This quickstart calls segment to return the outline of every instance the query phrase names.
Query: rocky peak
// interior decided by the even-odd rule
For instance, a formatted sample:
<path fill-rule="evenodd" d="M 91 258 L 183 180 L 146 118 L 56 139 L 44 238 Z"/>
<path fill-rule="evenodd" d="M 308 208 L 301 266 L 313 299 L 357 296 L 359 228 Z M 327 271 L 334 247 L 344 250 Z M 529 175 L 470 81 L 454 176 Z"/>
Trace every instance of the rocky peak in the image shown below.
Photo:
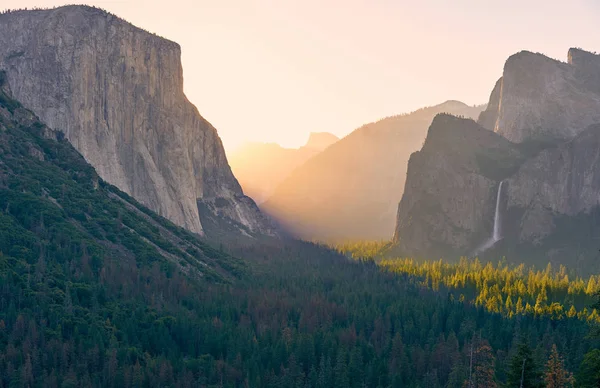
<path fill-rule="evenodd" d="M 582 87 L 591 92 L 596 94 L 600 94 L 600 55 L 575 48 L 570 48 L 568 56 L 568 63 L 572 66 L 576 78 Z"/>
<path fill-rule="evenodd" d="M 572 48 L 569 52 L 569 63 L 561 62 L 547 57 L 541 54 L 523 51 L 509 57 L 504 67 L 503 75 L 491 94 L 488 108 L 480 117 L 480 124 L 499 133 L 514 142 L 523 142 L 529 139 L 570 139 L 592 124 L 600 121 L 600 63 L 596 55 Z"/>
<path fill-rule="evenodd" d="M 14 96 L 52 128 L 60 129 L 103 179 L 119 188 L 164 217 L 199 234 L 204 234 L 197 201 L 201 202 L 216 215 L 229 219 L 247 232 L 273 234 L 253 202 L 247 200 L 230 169 L 217 131 L 198 112 L 183 93 L 183 76 L 180 45 L 138 28 L 123 20 L 102 10 L 85 6 L 66 6 L 54 9 L 10 12 L 0 16 L 0 70 L 5 70 Z"/>
<path fill-rule="evenodd" d="M 504 144 L 509 142 L 492 132 L 484 128 L 472 119 L 458 117 L 450 114 L 442 113 L 435 116 L 428 130 L 426 138 L 421 152 L 436 152 L 445 151 L 456 152 L 457 156 L 464 157 L 478 153 L 480 149 L 491 146 L 496 143 L 500 143 Z"/>
<path fill-rule="evenodd" d="M 568 59 L 567 64 L 574 66 L 578 66 L 590 64 L 597 66 L 600 60 L 600 56 L 595 53 L 590 52 L 583 50 L 579 48 L 570 48 L 568 52 Z"/>

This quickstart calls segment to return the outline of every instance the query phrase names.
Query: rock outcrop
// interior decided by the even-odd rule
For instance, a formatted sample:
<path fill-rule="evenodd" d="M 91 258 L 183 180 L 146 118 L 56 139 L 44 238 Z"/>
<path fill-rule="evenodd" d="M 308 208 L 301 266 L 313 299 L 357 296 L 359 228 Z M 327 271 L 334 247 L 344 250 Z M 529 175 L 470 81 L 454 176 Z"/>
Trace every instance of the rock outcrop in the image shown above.
<path fill-rule="evenodd" d="M 487 110 L 482 114 L 479 122 L 485 127 L 502 135 L 513 142 L 523 142 L 527 140 L 552 139 L 562 140 L 574 137 L 592 124 L 600 122 L 600 79 L 598 74 L 600 56 L 577 49 L 569 49 L 567 64 L 536 53 L 523 51 L 508 58 L 504 67 L 503 75 L 492 92 Z"/>
<path fill-rule="evenodd" d="M 103 179 L 116 186 L 159 214 L 196 233 L 203 234 L 204 230 L 198 213 L 197 200 L 213 208 L 216 200 L 223 204 L 222 213 L 248 232 L 273 234 L 274 230 L 264 220 L 255 204 L 245 196 L 230 169 L 218 133 L 184 96 L 180 46 L 136 27 L 113 15 L 88 6 L 66 6 L 49 10 L 14 11 L 0 16 L 0 70 L 6 71 L 14 96 L 52 128 L 60 129 Z"/>
<path fill-rule="evenodd" d="M 389 239 L 393 233 L 398 206 L 404 187 L 407 165 L 410 154 L 419 149 L 422 145 L 432 120 L 436 114 L 443 112 L 469 117 L 477 117 L 482 110 L 482 106 L 470 106 L 458 101 L 447 101 L 438 105 L 421 109 L 411 113 L 387 118 L 360 127 L 299 167 L 282 182 L 268 201 L 261 205 L 261 209 L 281 223 L 289 232 L 304 238 L 322 240 L 373 239 Z"/>
<path fill-rule="evenodd" d="M 448 115 L 438 115 L 433 121 L 422 149 L 411 156 L 408 165 L 407 180 L 402 199 L 398 208 L 398 214 L 394 240 L 399 246 L 401 251 L 420 256 L 432 256 L 453 254 L 455 252 L 467 252 L 479 244 L 492 231 L 496 198 L 499 182 L 517 168 L 523 156 L 516 146 L 501 136 L 480 126 L 473 120 L 459 118 Z"/>
<path fill-rule="evenodd" d="M 0 220 L 0 249 L 2 253 L 3 271 L 8 270 L 6 264 L 13 265 L 16 270 L 34 258 L 39 258 L 38 273 L 46 281 L 56 275 L 55 280 L 65 281 L 65 272 L 51 269 L 69 262 L 75 266 L 81 264 L 84 269 L 72 272 L 78 280 L 94 278 L 111 261 L 125 271 L 157 264 L 165 271 L 211 282 L 228 283 L 240 277 L 240 268 L 246 267 L 241 261 L 211 247 L 197 236 L 150 212 L 131 197 L 100 179 L 95 170 L 65 138 L 64 134 L 48 127 L 34 114 L 13 97 L 4 72 L 0 70 Z"/>
<path fill-rule="evenodd" d="M 411 156 L 404 195 L 399 205 L 396 230 L 394 238 L 402 254 L 429 258 L 443 256 L 449 258 L 482 253 L 479 247 L 490 238 L 498 211 L 502 222 L 502 234 L 494 237 L 489 253 L 543 266 L 549 261 L 559 264 L 567 263 L 585 274 L 600 269 L 600 263 L 595 259 L 600 242 L 600 138 L 600 56 L 571 48 L 568 63 L 560 63 L 537 54 L 519 53 L 508 60 L 504 73 L 491 94 L 488 110 L 480 115 L 480 126 L 473 122 L 444 115 L 435 118 L 422 149 Z"/>

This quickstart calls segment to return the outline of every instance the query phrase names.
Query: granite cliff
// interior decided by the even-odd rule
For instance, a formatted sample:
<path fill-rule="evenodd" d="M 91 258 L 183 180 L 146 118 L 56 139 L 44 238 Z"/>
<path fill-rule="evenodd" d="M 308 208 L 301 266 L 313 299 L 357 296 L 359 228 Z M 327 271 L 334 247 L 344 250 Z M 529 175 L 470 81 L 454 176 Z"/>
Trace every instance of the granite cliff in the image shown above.
<path fill-rule="evenodd" d="M 249 198 L 245 197 L 229 166 L 217 132 L 187 99 L 183 91 L 183 73 L 180 59 L 181 50 L 179 45 L 140 29 L 115 16 L 98 9 L 85 6 L 67 6 L 48 10 L 15 11 L 0 15 L 0 69 L 5 71 L 15 98 L 37 114 L 51 128 L 60 129 L 103 179 L 116 186 L 159 214 L 197 234 L 205 233 L 198 209 L 198 204 L 234 224 L 244 234 L 275 234 L 274 230 Z"/>
<path fill-rule="evenodd" d="M 520 53 L 508 59 L 503 76 L 493 90 L 487 110 L 480 115 L 479 123 L 444 115 L 434 118 L 423 147 L 410 158 L 405 191 L 399 206 L 394 240 L 402 254 L 425 257 L 456 257 L 476 254 L 505 256 L 510 259 L 545 265 L 549 260 L 557 264 L 566 262 L 583 273 L 600 269 L 600 264 L 596 261 L 600 231 L 600 105 L 600 56 L 571 48 L 568 63 L 561 63 L 537 54 Z M 499 229 L 498 237 L 485 253 L 481 248 L 493 233 L 495 227 Z"/>
<path fill-rule="evenodd" d="M 571 48 L 568 53 L 568 62 L 561 62 L 547 57 L 541 54 L 523 51 L 509 57 L 505 64 L 503 75 L 497 83 L 491 95 L 487 110 L 481 115 L 480 122 L 483 126 L 500 134 L 514 142 L 522 142 L 527 140 L 552 139 L 562 140 L 571 138 L 583 131 L 590 125 L 600 121 L 600 56 L 579 49 Z"/>
<path fill-rule="evenodd" d="M 491 232 L 494 215 L 494 202 L 500 181 L 516 169 L 524 157 L 517 146 L 499 135 L 482 127 L 472 120 L 459 118 L 448 115 L 437 115 L 429 129 L 427 138 L 421 150 L 412 154 L 408 163 L 407 180 L 402 199 L 399 206 L 394 240 L 403 252 L 417 255 L 436 256 L 471 251 Z"/>

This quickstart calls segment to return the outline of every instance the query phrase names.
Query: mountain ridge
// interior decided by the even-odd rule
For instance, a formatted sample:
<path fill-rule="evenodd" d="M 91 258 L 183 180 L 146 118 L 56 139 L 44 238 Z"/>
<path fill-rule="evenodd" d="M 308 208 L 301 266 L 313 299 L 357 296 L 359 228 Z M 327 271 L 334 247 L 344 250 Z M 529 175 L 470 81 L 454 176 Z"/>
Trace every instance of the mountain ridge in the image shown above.
<path fill-rule="evenodd" d="M 363 125 L 299 167 L 279 186 L 273 195 L 260 208 L 294 235 L 313 240 L 389 239 L 393 233 L 398 203 L 402 195 L 406 165 L 410 154 L 419 149 L 425 138 L 428 127 L 436 113 L 448 111 L 473 117 L 478 116 L 483 107 L 472 107 L 455 100 L 449 100 L 436 106 L 423 108 L 410 113 L 383 118 L 379 121 Z"/>

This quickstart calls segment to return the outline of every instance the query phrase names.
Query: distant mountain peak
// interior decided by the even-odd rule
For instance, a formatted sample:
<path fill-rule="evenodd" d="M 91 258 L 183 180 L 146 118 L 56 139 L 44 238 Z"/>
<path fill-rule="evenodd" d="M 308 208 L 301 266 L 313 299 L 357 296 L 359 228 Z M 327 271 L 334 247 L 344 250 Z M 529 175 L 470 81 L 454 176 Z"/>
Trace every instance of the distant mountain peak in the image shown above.
<path fill-rule="evenodd" d="M 338 141 L 340 139 L 335 135 L 328 132 L 311 132 L 308 140 L 304 147 L 307 147 L 312 149 L 323 150 L 332 144 Z"/>
<path fill-rule="evenodd" d="M 468 105 L 461 101 L 457 100 L 448 100 L 440 104 L 438 105 L 440 106 L 452 106 L 467 107 Z"/>

